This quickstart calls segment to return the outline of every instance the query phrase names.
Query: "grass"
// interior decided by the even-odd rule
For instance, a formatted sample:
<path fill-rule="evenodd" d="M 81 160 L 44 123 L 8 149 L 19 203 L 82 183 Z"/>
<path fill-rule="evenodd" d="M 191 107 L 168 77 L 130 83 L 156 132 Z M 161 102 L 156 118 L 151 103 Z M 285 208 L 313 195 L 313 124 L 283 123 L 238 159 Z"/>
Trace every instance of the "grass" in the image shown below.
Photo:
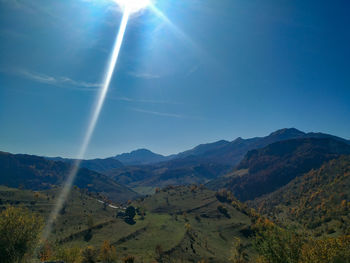
<path fill-rule="evenodd" d="M 145 212 L 145 216 L 136 215 L 135 219 L 136 223 L 132 225 L 125 223 L 123 219 L 116 217 L 118 210 L 109 207 L 105 207 L 92 196 L 87 195 L 77 189 L 73 189 L 60 216 L 55 224 L 51 240 L 61 246 L 78 246 L 83 247 L 89 245 L 100 247 L 104 240 L 108 240 L 116 246 L 119 258 L 134 254 L 137 262 L 151 262 L 157 257 L 155 247 L 161 246 L 163 258 L 182 260 L 185 262 L 190 262 L 205 259 L 209 262 L 226 262 L 229 257 L 234 237 L 239 237 L 248 245 L 249 241 L 240 231 L 249 227 L 251 223 L 250 218 L 230 205 L 221 203 L 215 198 L 215 192 L 204 189 L 185 187 L 178 187 L 163 190 L 151 196 L 135 201 L 131 205 Z M 1 208 L 11 205 L 21 205 L 41 214 L 46 218 L 53 207 L 59 189 L 37 192 L 0 187 Z M 93 217 L 92 237 L 87 242 L 85 238 L 88 227 L 87 222 L 89 217 Z M 218 210 L 219 205 L 226 207 L 229 218 Z"/>

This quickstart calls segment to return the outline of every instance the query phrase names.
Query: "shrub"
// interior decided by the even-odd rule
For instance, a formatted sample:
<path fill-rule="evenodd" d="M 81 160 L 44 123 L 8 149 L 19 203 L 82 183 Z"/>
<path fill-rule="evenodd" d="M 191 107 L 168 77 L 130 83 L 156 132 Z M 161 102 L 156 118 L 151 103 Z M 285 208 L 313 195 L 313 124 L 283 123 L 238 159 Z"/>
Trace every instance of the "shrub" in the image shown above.
<path fill-rule="evenodd" d="M 301 236 L 294 232 L 280 228 L 270 223 L 258 226 L 258 230 L 253 244 L 256 249 L 261 256 L 263 261 L 274 263 L 298 263 L 299 261 L 300 255 L 304 240 Z"/>
<path fill-rule="evenodd" d="M 104 241 L 100 250 L 100 258 L 103 263 L 109 263 L 116 262 L 117 258 L 116 249 L 115 247 L 111 245 L 109 241 Z"/>
<path fill-rule="evenodd" d="M 39 216 L 32 213 L 28 210 L 23 208 L 8 207 L 7 209 L 1 212 L 0 217 L 0 262 L 4 263 L 21 262 L 25 255 L 26 254 L 30 254 L 37 243 L 39 236 L 41 230 L 43 225 L 43 219 Z"/>

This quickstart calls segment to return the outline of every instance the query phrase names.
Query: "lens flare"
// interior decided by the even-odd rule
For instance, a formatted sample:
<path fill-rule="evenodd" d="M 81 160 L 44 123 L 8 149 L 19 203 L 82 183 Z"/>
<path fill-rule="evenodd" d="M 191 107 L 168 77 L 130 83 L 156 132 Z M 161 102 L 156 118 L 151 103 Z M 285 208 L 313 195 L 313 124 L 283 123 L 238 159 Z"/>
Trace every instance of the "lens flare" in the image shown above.
<path fill-rule="evenodd" d="M 130 13 L 138 12 L 139 11 L 147 7 L 151 4 L 151 0 L 115 0 L 117 3 L 123 10 L 128 9 Z"/>
<path fill-rule="evenodd" d="M 112 54 L 108 64 L 107 70 L 105 74 L 103 84 L 100 90 L 95 104 L 93 108 L 91 119 L 88 125 L 88 128 L 83 140 L 82 144 L 76 159 L 71 169 L 65 182 L 62 190 L 57 200 L 54 208 L 51 213 L 47 222 L 44 230 L 42 234 L 42 240 L 47 240 L 51 232 L 53 224 L 54 223 L 68 196 L 75 178 L 78 172 L 81 161 L 84 157 L 94 131 L 102 108 L 105 100 L 106 96 L 113 74 L 119 55 L 125 33 L 130 14 L 129 8 L 124 9 L 122 20 L 119 29 L 115 42 Z"/>
<path fill-rule="evenodd" d="M 81 162 L 84 158 L 92 136 L 94 131 L 106 97 L 119 55 L 128 22 L 131 14 L 139 11 L 150 6 L 152 10 L 171 26 L 174 31 L 183 39 L 192 44 L 193 43 L 187 36 L 168 20 L 166 16 L 153 6 L 152 0 L 115 0 L 122 9 L 123 13 L 122 19 L 112 52 L 104 78 L 103 83 L 100 89 L 93 108 L 91 118 L 81 146 L 75 161 L 72 166 L 70 171 L 61 191 L 53 209 L 49 217 L 41 237 L 41 240 L 47 240 L 52 231 L 52 227 L 68 196 L 75 178 L 79 170 Z"/>

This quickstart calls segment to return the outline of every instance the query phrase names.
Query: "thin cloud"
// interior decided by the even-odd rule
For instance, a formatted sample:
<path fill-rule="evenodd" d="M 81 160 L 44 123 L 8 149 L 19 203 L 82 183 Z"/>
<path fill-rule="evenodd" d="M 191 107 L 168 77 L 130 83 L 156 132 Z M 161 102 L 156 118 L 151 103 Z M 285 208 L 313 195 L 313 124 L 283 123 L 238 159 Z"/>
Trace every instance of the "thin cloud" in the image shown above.
<path fill-rule="evenodd" d="M 47 74 L 36 73 L 24 70 L 18 70 L 16 73 L 28 79 L 38 82 L 52 85 L 57 86 L 61 86 L 75 88 L 79 88 L 82 90 L 94 90 L 100 87 L 102 85 L 99 83 L 94 83 L 82 81 L 77 81 L 72 79 L 68 77 L 60 76 L 58 77 L 46 75 Z"/>
<path fill-rule="evenodd" d="M 185 116 L 177 114 L 168 113 L 155 111 L 151 111 L 137 108 L 131 108 L 131 110 L 138 112 L 154 115 L 159 116 L 168 117 L 177 118 L 181 119 L 186 118 Z"/>
<path fill-rule="evenodd" d="M 184 103 L 182 103 L 177 102 L 162 100 L 149 100 L 137 99 L 126 97 L 122 97 L 116 96 L 118 97 L 110 96 L 109 95 L 108 99 L 120 101 L 135 103 L 139 103 L 154 104 L 159 104 L 176 105 L 180 105 Z"/>
<path fill-rule="evenodd" d="M 149 73 L 141 72 L 129 72 L 128 74 L 133 77 L 137 78 L 146 79 L 158 79 L 162 76 L 158 75 Z"/>
<path fill-rule="evenodd" d="M 152 111 L 138 108 L 129 108 L 133 111 L 147 114 L 164 117 L 168 117 L 180 119 L 189 119 L 204 120 L 203 118 L 197 117 L 189 116 L 178 114 L 176 114 L 165 112 Z"/>

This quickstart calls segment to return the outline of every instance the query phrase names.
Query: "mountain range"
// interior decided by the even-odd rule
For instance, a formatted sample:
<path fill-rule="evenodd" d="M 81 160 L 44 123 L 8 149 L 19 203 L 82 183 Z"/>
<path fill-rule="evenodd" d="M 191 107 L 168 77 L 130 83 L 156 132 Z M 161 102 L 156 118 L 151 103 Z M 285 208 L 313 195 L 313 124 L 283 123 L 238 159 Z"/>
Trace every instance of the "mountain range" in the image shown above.
<path fill-rule="evenodd" d="M 176 185 L 196 183 L 194 184 L 207 183 L 228 173 L 243 160 L 246 154 L 251 150 L 263 148 L 273 143 L 293 139 L 320 138 L 327 138 L 333 141 L 348 145 L 349 141 L 336 136 L 320 133 L 305 133 L 293 128 L 289 129 L 282 129 L 272 133 L 265 137 L 257 137 L 249 139 L 238 138 L 230 142 L 222 140 L 217 142 L 200 145 L 190 150 L 171 156 L 170 160 L 164 161 L 157 163 L 145 165 L 133 165 L 115 168 L 104 173 L 118 182 L 133 188 L 162 187 L 169 185 Z"/>
<path fill-rule="evenodd" d="M 247 139 L 238 138 L 230 142 L 223 140 L 198 146 L 175 155 L 161 156 L 144 149 L 104 159 L 83 160 L 70 194 L 53 229 L 52 242 L 67 247 L 77 244 L 100 247 L 107 239 L 117 248 L 119 260 L 134 254 L 138 262 L 145 260 L 170 263 L 172 259 L 180 259 L 185 262 L 227 262 L 233 253 L 241 252 L 245 259 L 254 258 L 258 252 L 254 246 L 259 230 L 278 226 L 277 247 L 285 248 L 289 237 L 302 237 L 305 242 L 315 242 L 345 237 L 350 234 L 350 142 L 338 137 L 321 133 L 305 133 L 295 129 L 281 129 L 266 136 Z M 0 152 L 0 210 L 12 205 L 24 206 L 35 212 L 47 217 L 72 166 L 73 159 L 47 158 L 30 155 Z M 297 230 L 297 236 L 288 231 Z"/>
<path fill-rule="evenodd" d="M 37 190 L 41 190 L 53 188 L 63 184 L 71 168 L 71 164 L 65 162 L 49 160 L 39 156 L 20 154 L 13 154 L 2 152 L 0 152 L 0 185 L 4 185 L 11 187 Z M 126 187 L 118 183 L 104 175 L 85 168 L 80 168 L 76 176 L 74 184 L 80 188 L 85 189 L 91 192 L 102 194 L 113 201 L 124 202 L 130 199 L 136 198 L 138 194 Z"/>
<path fill-rule="evenodd" d="M 230 189 L 240 200 L 249 200 L 271 192 L 286 184 L 293 179 L 312 169 L 317 169 L 326 161 L 338 157 L 342 154 L 350 154 L 350 144 L 347 140 L 331 135 L 320 133 L 305 133 L 294 128 L 278 130 L 264 137 L 258 137 L 247 139 L 238 138 L 230 142 L 223 140 L 212 143 L 202 144 L 189 150 L 170 156 L 162 156 L 145 149 L 141 149 L 112 157 L 101 159 L 83 160 L 77 178 L 76 185 L 85 188 L 89 185 L 91 190 L 103 192 L 114 199 L 124 200 L 138 196 L 134 191 L 144 194 L 152 193 L 155 188 L 174 185 L 206 184 L 210 188 L 216 190 L 223 188 Z M 74 159 L 57 158 L 47 158 L 25 155 L 13 155 L 2 152 L 0 165 L 2 177 L 0 183 L 13 187 L 17 187 L 22 184 L 29 188 L 41 189 L 53 185 L 61 185 Z M 122 198 L 118 198 L 113 192 L 121 194 Z"/>

